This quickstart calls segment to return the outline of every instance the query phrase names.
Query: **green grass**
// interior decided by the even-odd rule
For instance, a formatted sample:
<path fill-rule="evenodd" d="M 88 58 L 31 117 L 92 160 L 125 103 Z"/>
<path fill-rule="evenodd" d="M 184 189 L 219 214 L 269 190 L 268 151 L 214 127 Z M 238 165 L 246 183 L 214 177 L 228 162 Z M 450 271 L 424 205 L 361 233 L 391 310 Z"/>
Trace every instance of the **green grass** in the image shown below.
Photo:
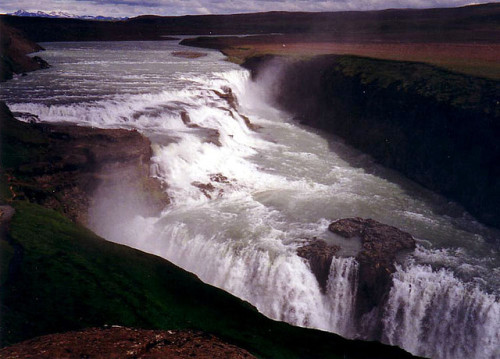
<path fill-rule="evenodd" d="M 427 97 L 435 99 L 439 102 L 449 104 L 457 108 L 480 110 L 487 114 L 493 113 L 500 116 L 497 101 L 498 81 L 491 80 L 452 72 L 432 65 L 415 62 L 384 60 L 344 55 L 346 56 L 337 56 L 337 66 L 346 76 L 359 76 L 364 84 L 372 85 L 377 87 L 386 88 L 390 86 L 396 86 L 398 90 L 405 92 L 410 89 L 414 93 Z"/>
<path fill-rule="evenodd" d="M 1 135 L 0 162 L 3 168 L 12 168 L 17 167 L 25 163 L 36 162 L 36 160 L 47 155 L 49 140 L 47 135 L 38 129 L 13 119 L 9 111 L 6 107 L 4 103 L 0 103 L 0 127 L 2 131 Z"/>

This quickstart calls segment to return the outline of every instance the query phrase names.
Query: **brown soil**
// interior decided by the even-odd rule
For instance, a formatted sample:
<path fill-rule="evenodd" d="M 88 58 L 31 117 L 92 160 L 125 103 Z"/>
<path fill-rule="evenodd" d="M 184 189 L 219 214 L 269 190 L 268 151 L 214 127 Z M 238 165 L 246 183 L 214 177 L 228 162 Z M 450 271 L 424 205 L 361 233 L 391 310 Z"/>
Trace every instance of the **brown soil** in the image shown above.
<path fill-rule="evenodd" d="M 0 357 L 7 359 L 22 358 L 87 358 L 121 358 L 167 358 L 172 359 L 195 358 L 211 359 L 215 358 L 250 359 L 255 357 L 245 350 L 233 345 L 224 342 L 212 335 L 201 332 L 171 330 L 167 331 L 134 329 L 122 327 L 111 327 L 109 328 L 90 328 L 82 331 L 48 335 L 25 341 L 0 350 Z"/>
<path fill-rule="evenodd" d="M 389 60 L 424 62 L 454 71 L 472 75 L 496 79 L 500 79 L 500 44 L 496 43 L 454 42 L 444 43 L 425 41 L 416 42 L 402 41 L 386 42 L 352 41 L 348 42 L 325 38 L 300 35 L 273 35 L 268 36 L 217 38 L 187 40 L 182 43 L 189 45 L 214 48 L 221 50 L 232 61 L 239 63 L 250 57 L 270 54 L 297 57 L 309 57 L 326 54 L 353 55 Z"/>
<path fill-rule="evenodd" d="M 172 54 L 173 56 L 178 57 L 190 59 L 193 59 L 202 57 L 207 56 L 207 53 L 198 52 L 188 51 L 176 51 L 172 52 Z"/>

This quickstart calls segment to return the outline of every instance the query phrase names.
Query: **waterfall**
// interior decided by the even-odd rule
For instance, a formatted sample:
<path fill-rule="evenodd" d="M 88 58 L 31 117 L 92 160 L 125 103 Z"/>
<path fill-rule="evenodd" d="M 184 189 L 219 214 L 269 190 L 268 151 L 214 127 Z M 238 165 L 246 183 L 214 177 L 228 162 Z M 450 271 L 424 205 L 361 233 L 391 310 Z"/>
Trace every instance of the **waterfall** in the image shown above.
<path fill-rule="evenodd" d="M 385 310 L 383 321 L 383 340 L 390 344 L 400 346 L 417 355 L 443 359 L 462 358 L 477 358 L 492 359 L 500 357 L 500 304 L 493 295 L 488 295 L 475 286 L 465 284 L 455 277 L 449 270 L 443 269 L 435 271 L 428 265 L 411 265 L 407 267 L 398 266 L 393 278 L 393 284 Z"/>
<path fill-rule="evenodd" d="M 330 272 L 328 280 L 326 294 L 329 306 L 330 316 L 329 330 L 347 337 L 355 337 L 355 320 L 354 315 L 358 274 L 358 264 L 353 257 L 334 257 L 332 261 Z"/>
<path fill-rule="evenodd" d="M 150 138 L 153 148 L 153 174 L 165 182 L 172 204 L 157 217 L 143 218 L 137 215 L 136 203 L 128 203 L 120 193 L 100 192 L 91 214 L 92 228 L 104 238 L 161 256 L 200 277 L 203 281 L 221 288 L 249 302 L 271 318 L 363 339 L 374 339 L 356 332 L 355 313 L 359 265 L 353 257 L 333 258 L 324 294 L 306 260 L 296 255 L 296 250 L 311 238 L 329 239 L 328 225 L 333 219 L 356 216 L 371 218 L 396 226 L 426 240 L 425 258 L 416 254 L 414 262 L 399 266 L 393 276 L 393 285 L 384 307 L 369 319 L 385 341 L 417 354 L 440 359 L 500 359 L 500 305 L 494 294 L 487 294 L 486 289 L 499 288 L 500 268 L 498 253 L 483 238 L 499 234 L 472 222 L 466 231 L 454 223 L 471 221 L 465 216 L 458 220 L 446 215 L 446 201 L 436 202 L 423 190 L 392 173 L 388 174 L 368 159 L 336 139 L 297 125 L 290 117 L 267 103 L 276 73 L 271 69 L 264 84 L 250 81 L 248 72 L 222 60 L 222 55 L 210 51 L 208 56 L 187 61 L 169 55 L 179 46 L 165 42 L 132 43 L 122 42 L 101 44 L 47 43 L 49 61 L 57 66 L 2 85 L 2 98 L 8 102 L 12 111 L 31 112 L 45 122 L 63 122 L 95 127 L 136 129 Z M 231 89 L 239 104 L 229 103 L 227 88 Z M 247 120 L 263 128 L 257 132 L 248 127 Z M 484 288 L 467 283 L 485 281 Z M 144 63 L 147 56 L 156 59 L 149 65 Z M 131 63 L 123 68 L 123 58 Z M 468 273 L 459 277 L 457 269 Z"/>

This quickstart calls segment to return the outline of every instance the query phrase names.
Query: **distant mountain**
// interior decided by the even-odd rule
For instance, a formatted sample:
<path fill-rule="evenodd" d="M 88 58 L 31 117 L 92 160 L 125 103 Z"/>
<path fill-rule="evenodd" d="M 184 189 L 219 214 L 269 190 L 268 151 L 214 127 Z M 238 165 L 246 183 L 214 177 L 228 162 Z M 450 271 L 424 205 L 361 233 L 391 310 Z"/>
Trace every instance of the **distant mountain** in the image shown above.
<path fill-rule="evenodd" d="M 19 10 L 13 13 L 9 13 L 9 15 L 25 17 L 33 17 L 56 18 L 69 18 L 74 19 L 97 20 L 107 21 L 114 20 L 124 20 L 129 19 L 126 17 L 118 18 L 114 17 L 98 16 L 92 16 L 88 15 L 80 16 L 60 11 L 56 11 L 46 12 L 43 11 L 31 12 L 23 10 Z"/>

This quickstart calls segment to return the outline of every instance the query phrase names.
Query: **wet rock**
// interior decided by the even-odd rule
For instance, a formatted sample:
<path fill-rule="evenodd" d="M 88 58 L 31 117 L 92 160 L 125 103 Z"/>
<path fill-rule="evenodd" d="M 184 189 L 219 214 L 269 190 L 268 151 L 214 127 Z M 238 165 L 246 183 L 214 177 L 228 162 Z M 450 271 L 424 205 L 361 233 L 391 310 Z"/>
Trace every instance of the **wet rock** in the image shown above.
<path fill-rule="evenodd" d="M 231 108 L 236 109 L 236 108 L 238 104 L 237 99 L 233 92 L 231 88 L 227 87 L 223 87 L 222 90 L 224 92 L 216 91 L 218 90 L 213 90 L 214 93 L 222 99 L 224 99 L 228 104 Z"/>
<path fill-rule="evenodd" d="M 221 92 L 216 90 L 212 90 L 215 94 L 226 101 L 232 110 L 237 110 L 238 102 L 236 97 L 232 91 L 232 89 L 228 87 L 222 87 L 223 92 Z M 252 123 L 247 116 L 237 113 L 243 120 L 246 126 L 251 130 L 255 131 L 261 128 L 261 126 L 256 125 Z M 234 118 L 235 118 L 231 110 L 229 110 L 229 114 Z"/>
<path fill-rule="evenodd" d="M 33 58 L 32 56 L 32 61 L 39 65 L 40 70 L 41 69 L 45 69 L 50 68 L 50 67 L 49 63 L 40 57 L 38 56 L 34 56 Z"/>
<path fill-rule="evenodd" d="M 239 114 L 242 119 L 244 120 L 245 124 L 250 130 L 255 131 L 256 131 L 263 127 L 252 123 L 247 116 L 240 114 Z"/>
<path fill-rule="evenodd" d="M 208 54 L 203 52 L 189 51 L 175 51 L 171 53 L 173 57 L 178 57 L 190 59 L 193 59 L 207 56 Z"/>
<path fill-rule="evenodd" d="M 40 121 L 39 117 L 38 116 L 31 113 L 25 112 L 13 112 L 13 116 L 26 122 L 31 123 L 39 123 Z"/>
<path fill-rule="evenodd" d="M 209 128 L 200 126 L 196 124 L 192 123 L 191 119 L 189 115 L 186 111 L 182 111 L 180 115 L 181 115 L 181 119 L 186 126 L 186 127 L 194 129 L 198 129 L 198 133 L 204 138 L 203 142 L 207 143 L 211 143 L 219 147 L 223 146 L 220 140 L 220 132 L 216 129 Z"/>
<path fill-rule="evenodd" d="M 214 182 L 228 184 L 230 183 L 227 177 L 221 174 L 221 173 L 217 173 L 215 174 L 211 174 L 210 176 L 210 180 Z"/>
<path fill-rule="evenodd" d="M 200 189 L 200 190 L 208 199 L 212 199 L 212 193 L 217 189 L 210 183 L 203 183 L 195 181 L 195 182 L 190 183 L 194 186 Z"/>
<path fill-rule="evenodd" d="M 316 277 L 322 291 L 326 293 L 326 288 L 332 260 L 335 255 L 341 248 L 337 246 L 331 246 L 321 239 L 314 238 L 309 243 L 297 249 L 297 254 L 301 257 L 307 259 L 312 271 Z"/>
<path fill-rule="evenodd" d="M 189 115 L 186 111 L 182 111 L 181 114 L 181 119 L 185 125 L 189 128 L 200 128 L 200 126 L 196 124 L 192 123 Z"/>
<path fill-rule="evenodd" d="M 162 358 L 181 359 L 194 357 L 207 359 L 216 358 L 248 359 L 255 358 L 249 352 L 234 345 L 226 343 L 214 336 L 207 333 L 187 330 L 170 330 L 166 331 L 154 330 L 133 329 L 123 327 L 114 326 L 106 328 L 91 328 L 79 331 L 48 335 L 25 341 L 0 350 L 0 358 L 23 358 L 34 357 L 42 359 L 47 358 L 146 358 Z"/>
<path fill-rule="evenodd" d="M 222 144 L 220 141 L 220 132 L 216 129 L 201 127 L 200 128 L 204 137 L 204 142 L 213 144 L 221 148 Z"/>
<path fill-rule="evenodd" d="M 365 226 L 366 220 L 359 218 L 350 218 L 348 219 L 342 219 L 334 222 L 329 225 L 329 229 L 330 231 L 339 235 L 345 238 L 360 237 L 363 231 Z"/>
<path fill-rule="evenodd" d="M 391 275 L 395 270 L 394 262 L 398 253 L 405 250 L 413 250 L 415 247 L 415 240 L 410 234 L 388 225 L 383 224 L 372 219 L 352 218 L 338 220 L 330 224 L 329 229 L 332 232 L 346 238 L 360 237 L 362 241 L 362 251 L 355 257 L 359 263 L 359 276 L 357 302 L 357 312 L 359 315 L 370 312 L 373 308 L 378 306 L 383 302 L 391 287 L 392 282 Z"/>
<path fill-rule="evenodd" d="M 211 183 L 203 183 L 196 181 L 191 183 L 191 184 L 199 189 L 208 199 L 212 199 L 214 195 L 219 198 L 223 196 L 224 192 L 224 188 L 218 188 Z M 210 174 L 210 181 L 222 185 L 226 185 L 231 183 L 228 178 L 220 173 Z"/>

